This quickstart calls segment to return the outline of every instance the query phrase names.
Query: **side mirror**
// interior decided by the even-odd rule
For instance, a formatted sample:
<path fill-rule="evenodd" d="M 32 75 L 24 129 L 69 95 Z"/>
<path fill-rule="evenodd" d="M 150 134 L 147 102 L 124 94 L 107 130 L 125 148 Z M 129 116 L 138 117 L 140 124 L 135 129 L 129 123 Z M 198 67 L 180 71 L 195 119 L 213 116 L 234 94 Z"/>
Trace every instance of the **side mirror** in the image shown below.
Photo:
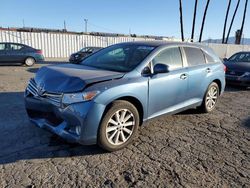
<path fill-rule="evenodd" d="M 154 69 L 154 74 L 164 73 L 168 73 L 169 71 L 169 66 L 164 64 L 157 64 L 155 65 L 153 71 Z"/>
<path fill-rule="evenodd" d="M 228 60 L 227 58 L 223 58 L 224 63 L 225 61 L 229 61 Z"/>

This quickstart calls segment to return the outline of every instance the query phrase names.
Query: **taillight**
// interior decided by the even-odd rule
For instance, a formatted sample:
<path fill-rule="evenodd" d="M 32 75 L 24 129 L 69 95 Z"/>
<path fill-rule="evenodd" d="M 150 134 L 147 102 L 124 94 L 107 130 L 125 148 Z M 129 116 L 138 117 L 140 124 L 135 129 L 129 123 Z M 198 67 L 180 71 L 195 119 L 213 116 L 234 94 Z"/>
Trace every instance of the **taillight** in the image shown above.
<path fill-rule="evenodd" d="M 227 70 L 227 68 L 224 64 L 224 72 L 228 71 Z"/>
<path fill-rule="evenodd" d="M 37 50 L 36 53 L 40 54 L 41 56 L 42 54 L 42 50 Z"/>

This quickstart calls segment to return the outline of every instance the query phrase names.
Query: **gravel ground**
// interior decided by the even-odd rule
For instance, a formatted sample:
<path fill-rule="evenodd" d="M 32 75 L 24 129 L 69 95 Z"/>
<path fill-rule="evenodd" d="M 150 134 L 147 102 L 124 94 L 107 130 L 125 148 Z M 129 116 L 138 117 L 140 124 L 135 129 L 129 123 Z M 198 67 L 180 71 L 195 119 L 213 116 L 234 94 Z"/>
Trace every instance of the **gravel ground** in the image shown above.
<path fill-rule="evenodd" d="M 23 101 L 23 91 L 28 81 L 42 64 L 30 68 L 15 66 L 0 66 L 0 73 L 0 187 L 56 187 L 91 187 L 250 187 L 250 91 L 236 88 L 227 88 L 225 93 L 220 99 L 216 110 L 210 114 L 199 114 L 193 109 L 180 114 L 171 116 L 165 116 L 148 122 L 140 129 L 138 138 L 134 143 L 123 150 L 108 154 L 96 146 L 82 146 L 75 144 L 69 144 L 48 132 L 31 125 L 25 112 Z"/>

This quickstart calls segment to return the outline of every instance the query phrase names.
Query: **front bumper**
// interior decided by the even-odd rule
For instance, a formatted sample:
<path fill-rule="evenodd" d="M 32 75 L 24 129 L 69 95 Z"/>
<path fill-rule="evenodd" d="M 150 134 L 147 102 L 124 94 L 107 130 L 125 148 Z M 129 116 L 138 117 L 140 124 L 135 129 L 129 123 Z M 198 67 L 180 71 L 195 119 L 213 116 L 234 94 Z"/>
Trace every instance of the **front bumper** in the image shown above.
<path fill-rule="evenodd" d="M 99 125 L 102 117 L 102 115 L 105 109 L 105 105 L 98 104 L 93 101 L 78 103 L 70 105 L 64 108 L 56 106 L 46 101 L 41 100 L 34 97 L 25 96 L 25 104 L 27 112 L 31 122 L 37 126 L 48 130 L 51 132 L 56 134 L 61 137 L 70 142 L 83 144 L 84 145 L 89 145 L 96 144 Z M 80 128 L 80 134 L 77 134 L 76 128 L 78 125 Z"/>
<path fill-rule="evenodd" d="M 235 85 L 249 87 L 250 85 L 250 78 L 245 76 L 244 77 L 242 76 L 236 76 L 226 75 L 226 83 L 231 85 Z"/>

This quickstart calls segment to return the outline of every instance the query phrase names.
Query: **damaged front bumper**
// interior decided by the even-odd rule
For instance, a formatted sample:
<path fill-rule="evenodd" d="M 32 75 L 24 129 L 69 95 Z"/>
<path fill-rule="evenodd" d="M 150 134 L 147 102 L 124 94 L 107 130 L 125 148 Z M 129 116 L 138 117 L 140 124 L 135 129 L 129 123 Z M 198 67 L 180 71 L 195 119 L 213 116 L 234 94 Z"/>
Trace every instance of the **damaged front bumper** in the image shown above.
<path fill-rule="evenodd" d="M 46 100 L 42 100 L 33 96 L 25 95 L 25 104 L 27 112 L 31 122 L 41 128 L 44 128 L 54 133 L 70 142 L 74 142 L 79 143 L 85 145 L 89 145 L 96 144 L 97 140 L 98 129 L 105 107 L 104 105 L 95 103 L 94 101 L 90 101 L 86 102 L 72 104 L 65 107 L 59 107 L 52 103 L 50 103 Z"/>

